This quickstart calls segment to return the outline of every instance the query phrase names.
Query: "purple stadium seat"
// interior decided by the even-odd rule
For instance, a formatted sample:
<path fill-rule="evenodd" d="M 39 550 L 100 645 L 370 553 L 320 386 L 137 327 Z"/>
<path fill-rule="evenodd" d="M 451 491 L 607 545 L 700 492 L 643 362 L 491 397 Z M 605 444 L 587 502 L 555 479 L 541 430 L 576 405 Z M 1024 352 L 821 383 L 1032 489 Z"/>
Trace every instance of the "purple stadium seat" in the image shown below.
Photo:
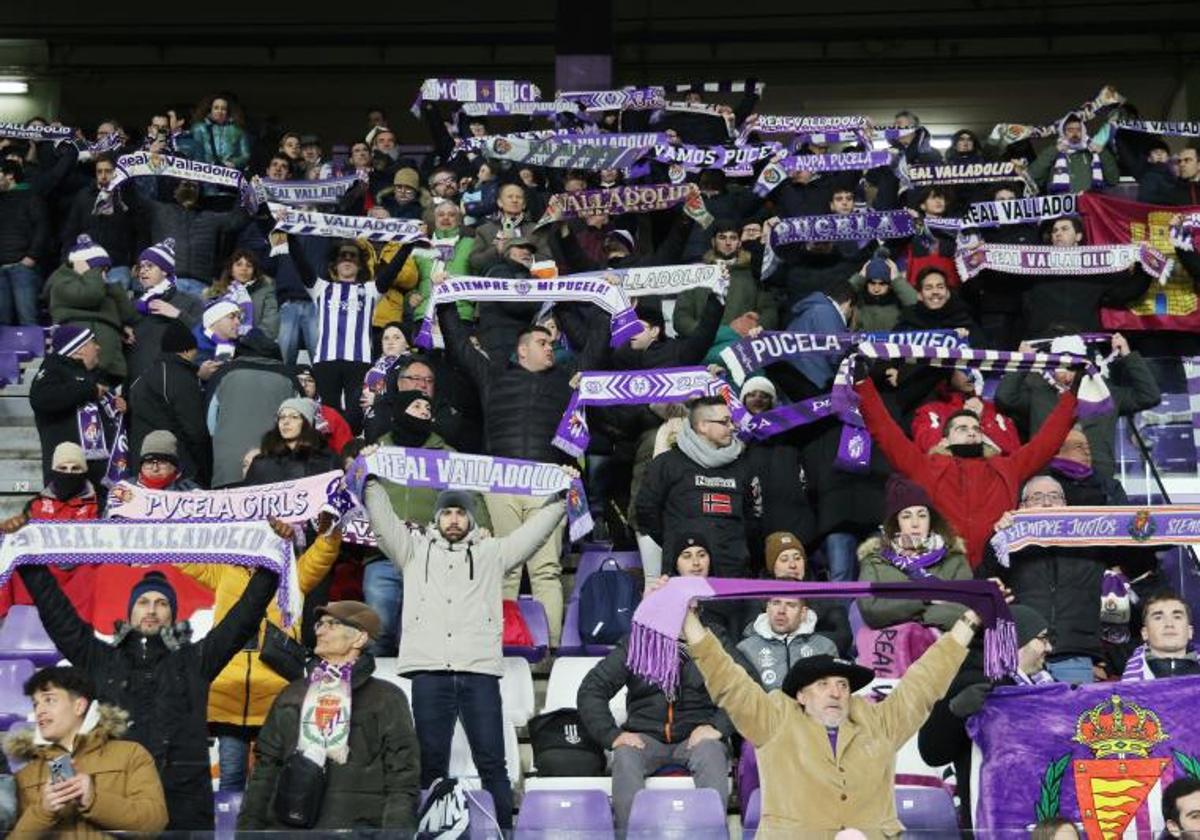
<path fill-rule="evenodd" d="M 0 326 L 0 352 L 15 353 L 21 361 L 44 356 L 46 347 L 46 334 L 44 328 L 33 326 Z"/>
<path fill-rule="evenodd" d="M 705 788 L 688 790 L 641 790 L 635 795 L 629 818 L 626 838 L 675 837 L 691 839 L 724 840 L 728 837 L 724 804 L 716 791 Z"/>
<path fill-rule="evenodd" d="M 493 798 L 488 791 L 480 789 L 467 789 L 466 793 L 470 824 L 468 836 L 470 840 L 490 840 L 503 837 L 496 818 Z M 429 789 L 424 787 L 420 794 L 419 807 L 423 807 L 428 797 Z"/>
<path fill-rule="evenodd" d="M 29 698 L 23 694 L 23 685 L 36 670 L 34 663 L 28 659 L 10 659 L 0 661 L 0 728 L 6 729 L 19 722 L 25 721 L 32 712 L 32 705 Z"/>
<path fill-rule="evenodd" d="M 572 655 L 603 656 L 611 650 L 611 646 L 603 645 L 585 645 L 581 639 L 578 626 L 578 603 L 580 590 L 584 582 L 608 559 L 614 559 L 622 569 L 641 568 L 641 558 L 639 552 L 619 552 L 596 551 L 582 553 L 575 575 L 573 589 L 566 606 L 562 633 L 558 655 Z"/>
<path fill-rule="evenodd" d="M 505 656 L 514 656 L 523 658 L 532 663 L 537 663 L 544 659 L 549 649 L 549 629 L 548 620 L 544 607 L 530 595 L 520 595 L 517 600 L 518 607 L 534 640 L 534 646 L 505 646 L 503 650 Z"/>
<path fill-rule="evenodd" d="M 750 795 L 748 803 L 742 818 L 742 822 L 744 837 L 746 833 L 752 834 L 756 831 L 761 818 L 761 788 L 756 788 Z"/>
<path fill-rule="evenodd" d="M 18 384 L 21 378 L 20 360 L 16 352 L 0 351 L 0 388 Z"/>
<path fill-rule="evenodd" d="M 600 832 L 611 832 L 613 827 L 612 814 L 607 795 L 603 791 L 593 789 L 572 791 L 548 790 L 528 791 L 522 800 L 515 827 L 517 840 L 532 840 L 536 838 L 565 838 L 574 833 L 581 838 L 597 838 Z"/>
<path fill-rule="evenodd" d="M 236 832 L 237 822 L 243 796 L 243 791 L 219 791 L 214 794 L 215 826 L 215 838 L 233 838 Z"/>
<path fill-rule="evenodd" d="M 960 832 L 955 805 L 948 791 L 939 786 L 918 786 L 904 787 L 896 786 L 895 791 L 895 802 L 898 819 L 905 825 L 906 834 L 911 833 L 932 840 L 959 838 Z"/>
<path fill-rule="evenodd" d="M 63 658 L 47 634 L 38 615 L 35 607 L 26 605 L 13 605 L 0 626 L 0 659 L 27 659 L 42 667 L 53 665 Z"/>

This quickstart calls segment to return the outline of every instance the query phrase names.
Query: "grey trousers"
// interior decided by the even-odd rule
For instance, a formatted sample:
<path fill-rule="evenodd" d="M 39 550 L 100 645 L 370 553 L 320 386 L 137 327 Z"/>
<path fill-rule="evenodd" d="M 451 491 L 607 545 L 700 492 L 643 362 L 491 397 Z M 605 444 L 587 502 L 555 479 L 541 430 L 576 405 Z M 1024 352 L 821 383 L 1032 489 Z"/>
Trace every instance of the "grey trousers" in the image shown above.
<path fill-rule="evenodd" d="M 686 742 L 666 744 L 648 735 L 637 733 L 645 745 L 644 749 L 622 746 L 613 751 L 612 764 L 612 798 L 616 829 L 626 829 L 635 794 L 644 787 L 645 777 L 670 764 L 685 765 L 693 777 L 696 788 L 714 789 L 725 803 L 730 792 L 728 747 L 723 740 L 715 739 L 702 741 L 693 749 L 688 748 Z"/>

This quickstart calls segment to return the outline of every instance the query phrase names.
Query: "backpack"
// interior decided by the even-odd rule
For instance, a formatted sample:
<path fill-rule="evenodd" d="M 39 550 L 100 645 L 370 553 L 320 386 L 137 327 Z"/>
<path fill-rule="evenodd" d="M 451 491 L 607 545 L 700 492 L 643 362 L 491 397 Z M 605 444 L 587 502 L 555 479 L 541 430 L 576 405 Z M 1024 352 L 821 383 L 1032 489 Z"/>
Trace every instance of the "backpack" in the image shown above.
<path fill-rule="evenodd" d="M 528 722 L 528 730 L 536 768 L 539 776 L 545 777 L 562 776 L 604 776 L 606 769 L 605 750 L 589 736 L 581 721 L 578 711 L 572 708 L 561 708 L 532 717 Z"/>
<path fill-rule="evenodd" d="M 633 613 L 641 598 L 634 577 L 620 567 L 616 560 L 610 557 L 585 581 L 580 589 L 578 607 L 579 634 L 583 643 L 613 645 L 630 632 Z"/>

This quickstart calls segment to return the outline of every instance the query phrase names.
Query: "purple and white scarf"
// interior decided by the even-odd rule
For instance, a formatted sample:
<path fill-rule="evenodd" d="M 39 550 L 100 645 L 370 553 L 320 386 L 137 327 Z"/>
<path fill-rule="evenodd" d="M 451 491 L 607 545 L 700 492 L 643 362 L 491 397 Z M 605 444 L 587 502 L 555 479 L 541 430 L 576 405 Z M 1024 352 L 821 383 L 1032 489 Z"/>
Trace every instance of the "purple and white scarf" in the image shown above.
<path fill-rule="evenodd" d="M 791 244 L 805 242 L 855 241 L 898 239 L 912 236 L 921 231 L 920 222 L 906 210 L 868 211 L 840 214 L 831 214 L 783 218 L 771 230 L 769 244 L 773 250 Z"/>
<path fill-rule="evenodd" d="M 105 475 L 100 482 L 104 487 L 109 488 L 124 480 L 128 471 L 129 461 L 129 444 L 126 418 L 123 413 L 120 417 L 106 468 Z"/>
<path fill-rule="evenodd" d="M 983 243 L 969 250 L 958 249 L 954 259 L 960 276 L 964 283 L 986 270 L 1004 274 L 1031 276 L 1083 276 L 1113 274 L 1137 265 L 1161 284 L 1166 284 L 1175 263 L 1147 242 L 1135 243 L 1069 247 L 1018 245 Z"/>
<path fill-rule="evenodd" d="M 466 103 L 493 103 L 502 104 L 538 102 L 541 98 L 540 89 L 531 82 L 523 80 L 491 80 L 455 78 L 428 78 L 423 81 L 417 96 L 410 109 L 414 117 L 420 118 L 421 104 L 426 101 L 442 101 Z"/>
<path fill-rule="evenodd" d="M 701 146 L 682 144 L 672 144 L 663 142 L 654 146 L 651 155 L 657 162 L 681 166 L 686 172 L 697 172 L 708 169 L 719 169 L 729 176 L 738 177 L 751 174 L 754 166 L 779 154 L 783 148 L 779 143 L 750 144 L 731 147 L 723 146 Z"/>
<path fill-rule="evenodd" d="M 269 208 L 276 219 L 274 230 L 286 233 L 343 239 L 363 238 L 375 242 L 410 242 L 427 240 L 421 220 L 356 216 L 301 210 L 273 203 Z"/>
<path fill-rule="evenodd" d="M 670 93 L 748 93 L 746 82 L 739 80 L 718 80 L 716 81 L 707 81 L 676 83 L 664 86 Z M 753 91 L 755 95 L 761 95 L 765 90 L 765 82 L 756 82 Z"/>
<path fill-rule="evenodd" d="M 114 174 L 109 186 L 111 192 L 129 178 L 162 176 L 210 184 L 238 191 L 242 204 L 250 210 L 257 208 L 257 199 L 249 182 L 240 170 L 202 161 L 191 160 L 185 157 L 151 153 L 147 151 L 139 151 L 118 157 Z"/>
<path fill-rule="evenodd" d="M 144 292 L 135 302 L 135 307 L 141 315 L 146 315 L 150 314 L 150 310 L 149 305 L 152 301 L 162 299 L 175 288 L 175 281 L 170 277 L 167 278 L 157 284 Z"/>
<path fill-rule="evenodd" d="M 992 228 L 1016 224 L 1032 224 L 1051 219 L 1078 214 L 1078 195 L 1073 193 L 1063 193 L 1054 195 L 1025 197 L 1008 200 L 973 203 L 962 218 L 941 218 L 925 217 L 926 227 L 951 231 L 972 228 Z"/>
<path fill-rule="evenodd" d="M 673 297 L 696 288 L 708 288 L 723 299 L 728 289 L 729 276 L 726 264 L 719 262 L 659 266 L 625 269 L 612 269 L 568 275 L 573 279 L 589 278 L 614 282 L 631 298 L 652 297 Z"/>
<path fill-rule="evenodd" d="M 595 113 L 626 110 L 653 110 L 660 109 L 666 105 L 665 90 L 661 87 L 627 87 L 619 89 L 594 91 L 559 91 L 554 98 L 559 101 L 570 101 L 576 103 L 584 113 Z"/>
<path fill-rule="evenodd" d="M 1003 161 L 939 164 L 909 164 L 902 159 L 900 166 L 901 182 L 913 186 L 956 184 L 973 184 L 1023 180 L 1022 174 L 1018 171 L 1013 161 Z"/>
<path fill-rule="evenodd" d="M 251 183 L 259 204 L 273 202 L 286 205 L 335 204 L 358 182 L 366 182 L 368 178 L 366 171 L 359 171 L 351 175 L 324 179 L 279 181 L 260 179 L 254 179 Z"/>
<path fill-rule="evenodd" d="M 692 184 L 651 184 L 639 185 L 629 184 L 610 188 L 592 189 L 554 194 L 549 198 L 546 210 L 534 229 L 563 220 L 605 214 L 612 216 L 630 213 L 647 213 L 671 208 L 685 202 L 695 189 Z"/>
<path fill-rule="evenodd" d="M 1191 213 L 1183 216 L 1180 222 L 1176 225 L 1170 225 L 1168 231 L 1169 241 L 1173 248 L 1189 252 L 1195 252 L 1195 234 L 1200 228 L 1200 213 Z"/>
<path fill-rule="evenodd" d="M 1013 525 L 996 533 L 990 540 L 1001 565 L 1008 567 L 1010 554 L 1032 545 L 1070 547 L 1192 545 L 1200 545 L 1200 506 L 1187 505 L 1071 507 L 1019 510 L 1012 513 Z"/>
<path fill-rule="evenodd" d="M 1056 136 L 1060 133 L 1061 119 L 1052 123 L 1039 126 L 1031 125 L 1002 123 L 995 125 L 989 137 L 989 143 L 999 146 L 1002 151 L 1007 145 L 1028 139 Z M 1105 85 L 1095 97 L 1067 114 L 1077 114 L 1085 121 L 1092 119 L 1123 103 L 1126 99 L 1114 88 Z"/>
<path fill-rule="evenodd" d="M 723 349 L 720 354 L 723 365 L 735 383 L 740 386 L 752 372 L 803 353 L 841 353 L 848 352 L 863 341 L 941 347 L 964 347 L 967 343 L 953 330 L 923 330 L 906 332 L 834 334 L 815 334 L 775 331 L 763 332 L 756 336 L 742 339 Z"/>
<path fill-rule="evenodd" d="M 68 140 L 74 137 L 75 129 L 71 127 L 61 125 L 57 126 L 49 125 L 31 126 L 20 123 L 6 122 L 0 122 L 0 138 L 23 140 L 38 142 Z"/>
<path fill-rule="evenodd" d="M 640 332 L 642 327 L 627 295 L 620 287 L 594 277 L 577 280 L 570 276 L 546 279 L 510 279 L 463 276 L 452 278 L 434 286 L 429 306 L 414 341 L 417 346 L 428 349 L 433 346 L 433 331 L 437 307 L 442 304 L 464 300 L 478 303 L 495 302 L 582 302 L 596 304 L 612 316 L 611 346 L 618 347 Z"/>
<path fill-rule="evenodd" d="M 560 465 L 518 459 L 468 454 L 445 450 L 396 447 L 381 447 L 369 456 L 359 456 L 347 471 L 345 477 L 346 486 L 352 497 L 362 500 L 367 478 L 372 475 L 384 480 L 411 487 L 435 489 L 450 489 L 540 497 L 566 491 L 569 532 L 572 541 L 579 540 L 591 530 L 592 522 L 582 482 L 569 476 Z"/>
<path fill-rule="evenodd" d="M 557 101 L 515 102 L 504 103 L 498 102 L 462 102 L 461 111 L 469 116 L 478 117 L 497 116 L 556 117 L 562 114 L 578 114 L 578 104 L 568 100 L 555 100 Z"/>
<path fill-rule="evenodd" d="M 278 604 L 286 627 L 301 617 L 303 596 L 299 589 L 291 540 L 280 539 L 265 521 L 212 523 L 181 520 L 166 522 L 145 522 L 122 520 L 99 520 L 86 522 L 62 521 L 35 521 L 10 534 L 4 535 L 0 544 L 0 587 L 10 579 L 16 566 L 27 564 L 61 566 L 111 564 L 138 565 L 150 563 L 180 564 L 191 563 L 214 563 L 267 568 L 279 574 Z"/>
<path fill-rule="evenodd" d="M 86 461 L 108 459 L 110 453 L 101 412 L 101 405 L 96 402 L 88 402 L 78 408 L 76 414 L 78 438 Z"/>
<path fill-rule="evenodd" d="M 317 766 L 324 766 L 327 759 L 339 764 L 345 764 L 349 757 L 352 695 L 352 662 L 336 666 L 319 659 L 308 677 L 308 686 L 302 702 L 296 748 Z"/>
<path fill-rule="evenodd" d="M 815 143 L 825 145 L 832 143 L 862 141 L 871 131 L 874 125 L 867 116 L 829 116 L 758 115 L 747 120 L 742 133 L 777 134 L 792 135 L 794 144 Z"/>
<path fill-rule="evenodd" d="M 999 590 L 993 582 L 980 580 L 950 581 L 931 579 L 918 582 L 876 583 L 862 582 L 819 583 L 777 580 L 758 580 L 688 577 L 671 577 L 663 587 L 646 594 L 635 611 L 628 643 L 627 665 L 630 671 L 662 689 L 669 699 L 675 698 L 679 682 L 681 631 L 691 603 L 695 600 L 739 600 L 778 597 L 809 599 L 868 597 L 952 601 L 965 604 L 978 614 L 984 626 L 985 674 L 994 680 L 1016 672 L 1018 661 L 1016 625 Z"/>
<path fill-rule="evenodd" d="M 1091 179 L 1089 188 L 1095 190 L 1101 189 L 1104 184 L 1104 178 L 1100 154 L 1091 150 L 1085 133 L 1084 139 L 1078 143 L 1068 145 L 1067 149 L 1058 153 L 1054 161 L 1051 172 L 1051 177 L 1048 187 L 1048 192 L 1052 194 L 1068 193 L 1071 189 L 1071 181 L 1069 163 L 1069 157 L 1073 154 L 1089 154 Z"/>
<path fill-rule="evenodd" d="M 889 563 L 902 572 L 911 580 L 923 580 L 935 577 L 927 570 L 942 561 L 948 551 L 941 536 L 934 533 L 926 539 L 919 553 L 913 554 L 904 551 L 898 540 L 893 540 L 891 545 L 883 545 L 879 554 Z"/>
<path fill-rule="evenodd" d="M 590 438 L 585 410 L 587 406 L 644 405 L 662 403 L 682 403 L 701 396 L 720 395 L 730 408 L 735 427 L 745 429 L 750 416 L 727 383 L 711 374 L 703 367 L 672 368 L 626 371 L 583 371 L 551 444 L 574 457 L 581 457 L 586 451 Z"/>
<path fill-rule="evenodd" d="M 597 171 L 605 169 L 627 169 L 646 154 L 653 144 L 645 144 L 629 147 L 598 142 L 589 142 L 591 138 L 603 135 L 567 134 L 541 139 L 525 139 L 496 136 L 489 138 L 483 145 L 480 151 L 485 157 L 545 168 Z"/>
<path fill-rule="evenodd" d="M 1112 123 L 1116 129 L 1159 135 L 1189 137 L 1200 137 L 1200 121 L 1164 121 L 1120 119 Z"/>
<path fill-rule="evenodd" d="M 382 394 L 386 387 L 388 375 L 401 357 L 384 355 L 380 357 L 367 372 L 364 377 L 362 389 L 377 394 Z"/>
<path fill-rule="evenodd" d="M 753 188 L 756 195 L 765 196 L 788 179 L 792 173 L 801 171 L 816 172 L 849 171 L 862 171 L 891 165 L 896 153 L 886 150 L 865 152 L 850 152 L 830 154 L 810 154 L 785 156 L 768 164 L 760 174 Z"/>

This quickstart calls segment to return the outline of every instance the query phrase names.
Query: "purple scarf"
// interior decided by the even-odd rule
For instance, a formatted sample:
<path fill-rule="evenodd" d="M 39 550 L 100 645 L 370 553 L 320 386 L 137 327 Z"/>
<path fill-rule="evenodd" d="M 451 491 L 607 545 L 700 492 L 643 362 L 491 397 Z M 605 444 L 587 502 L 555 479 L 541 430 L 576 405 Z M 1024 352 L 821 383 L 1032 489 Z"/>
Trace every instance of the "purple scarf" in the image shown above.
<path fill-rule="evenodd" d="M 1002 566 L 1008 567 L 1011 553 L 1032 545 L 1065 547 L 1195 545 L 1200 544 L 1200 505 L 1127 506 L 1100 506 L 1018 510 L 1012 514 L 1013 525 L 994 534 L 990 541 Z"/>
<path fill-rule="evenodd" d="M 627 667 L 634 673 L 661 688 L 669 699 L 674 699 L 679 680 L 679 637 L 691 600 L 727 600 L 777 597 L 822 598 L 853 598 L 868 597 L 953 601 L 965 604 L 979 615 L 986 629 L 984 638 L 985 672 L 993 680 L 1016 671 L 1018 646 L 1015 623 L 998 588 L 990 581 L 959 581 L 925 580 L 920 582 L 886 583 L 853 582 L 845 583 L 816 583 L 792 581 L 686 577 L 673 577 L 661 588 L 646 595 L 635 611 L 628 646 Z"/>
<path fill-rule="evenodd" d="M 862 171 L 890 165 L 893 158 L 893 152 L 885 151 L 851 152 L 832 154 L 818 154 L 790 155 L 773 161 L 764 168 L 754 186 L 755 195 L 765 196 L 785 181 L 792 173 L 802 171 L 815 172 L 849 171 Z"/>
<path fill-rule="evenodd" d="M 905 210 L 859 211 L 847 214 L 834 214 L 783 218 L 772 229 L 770 235 L 770 246 L 774 249 L 797 242 L 862 241 L 880 239 L 898 239 L 912 236 L 919 232 L 919 223 Z"/>
<path fill-rule="evenodd" d="M 884 546 L 880 552 L 882 557 L 912 580 L 924 580 L 934 578 L 926 569 L 940 562 L 944 558 L 947 548 L 943 545 L 919 555 L 910 555 L 898 552 L 890 546 Z"/>

